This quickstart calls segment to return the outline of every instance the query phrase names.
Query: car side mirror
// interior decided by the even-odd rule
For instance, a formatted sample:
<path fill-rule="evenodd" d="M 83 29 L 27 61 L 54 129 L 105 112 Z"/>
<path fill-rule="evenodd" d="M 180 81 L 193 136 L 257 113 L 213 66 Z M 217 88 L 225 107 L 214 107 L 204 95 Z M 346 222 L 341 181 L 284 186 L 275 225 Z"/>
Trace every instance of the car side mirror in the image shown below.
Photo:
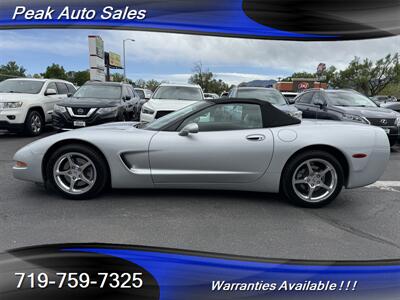
<path fill-rule="evenodd" d="M 69 93 L 68 92 L 67 97 L 72 97 L 73 93 Z"/>
<path fill-rule="evenodd" d="M 123 99 L 125 101 L 127 101 L 131 99 L 131 96 L 124 96 Z"/>
<path fill-rule="evenodd" d="M 57 91 L 54 89 L 50 88 L 46 90 L 44 95 L 46 96 L 55 95 L 57 94 Z"/>
<path fill-rule="evenodd" d="M 326 103 L 320 99 L 316 99 L 318 100 L 314 101 L 314 105 L 316 105 L 320 107 L 320 109 L 323 109 L 326 105 Z"/>
<path fill-rule="evenodd" d="M 288 101 L 290 105 L 295 104 L 295 99 L 293 98 L 289 99 L 288 100 Z"/>
<path fill-rule="evenodd" d="M 191 124 L 187 124 L 184 128 L 183 127 L 179 133 L 180 136 L 188 136 L 190 134 L 198 133 L 199 131 L 199 129 L 198 124 L 194 123 L 189 123 Z"/>

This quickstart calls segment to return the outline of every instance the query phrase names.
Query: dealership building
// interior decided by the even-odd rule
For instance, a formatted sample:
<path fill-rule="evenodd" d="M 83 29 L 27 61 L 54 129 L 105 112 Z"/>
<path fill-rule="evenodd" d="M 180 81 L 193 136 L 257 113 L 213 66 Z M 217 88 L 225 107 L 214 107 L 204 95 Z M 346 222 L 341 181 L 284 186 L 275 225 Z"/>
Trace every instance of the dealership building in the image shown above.
<path fill-rule="evenodd" d="M 280 81 L 274 84 L 274 88 L 275 88 L 282 92 L 300 92 L 307 89 L 314 88 L 322 88 L 326 89 L 327 88 L 327 84 L 318 81 L 317 78 L 292 78 L 292 81 L 284 81 Z"/>

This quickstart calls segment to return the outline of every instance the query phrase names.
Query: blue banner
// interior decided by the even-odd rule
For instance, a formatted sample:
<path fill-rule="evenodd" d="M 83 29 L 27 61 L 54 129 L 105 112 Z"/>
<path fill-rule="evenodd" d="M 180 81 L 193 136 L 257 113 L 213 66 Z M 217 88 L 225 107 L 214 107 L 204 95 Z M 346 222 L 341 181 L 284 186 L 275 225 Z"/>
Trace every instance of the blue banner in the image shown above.
<path fill-rule="evenodd" d="M 0 28 L 4 29 L 17 28 L 50 27 L 106 28 L 115 29 L 146 30 L 252 38 L 295 40 L 335 40 L 379 37 L 395 35 L 400 33 L 399 2 L 390 0 L 373 1 L 367 0 L 358 1 L 340 2 L 329 0 L 317 2 L 309 0 L 300 1 L 284 0 L 259 1 L 255 0 L 221 0 L 217 1 L 205 0 L 201 1 L 193 0 L 180 1 L 176 0 L 169 0 L 147 1 L 143 0 L 111 1 L 73 1 L 54 0 L 50 2 L 21 0 L 17 2 L 10 0 L 2 0 L 0 4 Z"/>
<path fill-rule="evenodd" d="M 362 261 L 324 261 L 268 259 L 236 256 L 170 249 L 135 246 L 101 245 L 94 244 L 70 245 L 66 244 L 36 247 L 14 250 L 4 254 L 0 262 L 2 271 L 0 285 L 0 295 L 2 300 L 15 299 L 26 299 L 31 295 L 45 299 L 58 299 L 76 293 L 78 299 L 94 299 L 100 295 L 104 299 L 123 299 L 134 296 L 138 299 L 181 300 L 192 299 L 267 299 L 271 298 L 294 299 L 398 299 L 400 292 L 400 260 Z"/>

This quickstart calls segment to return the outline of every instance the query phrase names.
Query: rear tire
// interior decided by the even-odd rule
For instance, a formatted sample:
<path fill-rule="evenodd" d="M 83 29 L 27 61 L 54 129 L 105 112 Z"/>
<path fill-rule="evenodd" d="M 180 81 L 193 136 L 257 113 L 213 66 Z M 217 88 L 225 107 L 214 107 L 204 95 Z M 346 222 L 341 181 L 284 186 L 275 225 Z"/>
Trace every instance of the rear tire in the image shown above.
<path fill-rule="evenodd" d="M 24 129 L 24 134 L 28 136 L 38 136 L 42 133 L 44 126 L 44 121 L 42 116 L 39 111 L 33 110 L 28 113 L 28 114 L 25 120 Z"/>
<path fill-rule="evenodd" d="M 91 199 L 97 196 L 108 186 L 109 178 L 109 173 L 107 164 L 102 155 L 97 150 L 85 145 L 77 144 L 72 144 L 63 146 L 55 150 L 46 163 L 46 186 L 60 194 L 65 198 L 75 200 Z"/>
<path fill-rule="evenodd" d="M 281 185 L 281 189 L 286 198 L 292 203 L 299 206 L 313 208 L 321 207 L 327 205 L 335 199 L 341 191 L 344 184 L 344 173 L 343 168 L 339 161 L 330 153 L 323 151 L 314 150 L 300 153 L 289 160 L 286 165 L 282 174 Z"/>

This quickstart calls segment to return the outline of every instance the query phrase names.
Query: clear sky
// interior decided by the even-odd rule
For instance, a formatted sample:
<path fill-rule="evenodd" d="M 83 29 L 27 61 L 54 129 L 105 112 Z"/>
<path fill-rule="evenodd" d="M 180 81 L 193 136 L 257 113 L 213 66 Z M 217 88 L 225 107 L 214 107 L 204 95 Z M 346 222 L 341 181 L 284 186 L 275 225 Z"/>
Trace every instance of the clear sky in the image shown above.
<path fill-rule="evenodd" d="M 88 35 L 100 35 L 104 41 L 105 50 L 122 54 L 122 40 L 126 38 L 134 38 L 136 42 L 127 42 L 127 77 L 135 80 L 141 78 L 146 80 L 150 79 L 165 80 L 172 82 L 187 82 L 194 64 L 199 61 L 219 78 L 233 84 L 256 79 L 273 79 L 290 75 L 294 72 L 301 71 L 315 72 L 317 65 L 321 62 L 343 68 L 356 56 L 374 59 L 380 58 L 389 53 L 400 52 L 400 36 L 380 39 L 338 42 L 303 42 L 259 40 L 162 33 L 131 31 L 67 29 L 30 29 L 28 30 L 6 30 L 0 31 L 0 65 L 12 60 L 24 66 L 29 74 L 44 72 L 46 66 L 56 63 L 62 65 L 67 71 L 88 70 Z"/>

